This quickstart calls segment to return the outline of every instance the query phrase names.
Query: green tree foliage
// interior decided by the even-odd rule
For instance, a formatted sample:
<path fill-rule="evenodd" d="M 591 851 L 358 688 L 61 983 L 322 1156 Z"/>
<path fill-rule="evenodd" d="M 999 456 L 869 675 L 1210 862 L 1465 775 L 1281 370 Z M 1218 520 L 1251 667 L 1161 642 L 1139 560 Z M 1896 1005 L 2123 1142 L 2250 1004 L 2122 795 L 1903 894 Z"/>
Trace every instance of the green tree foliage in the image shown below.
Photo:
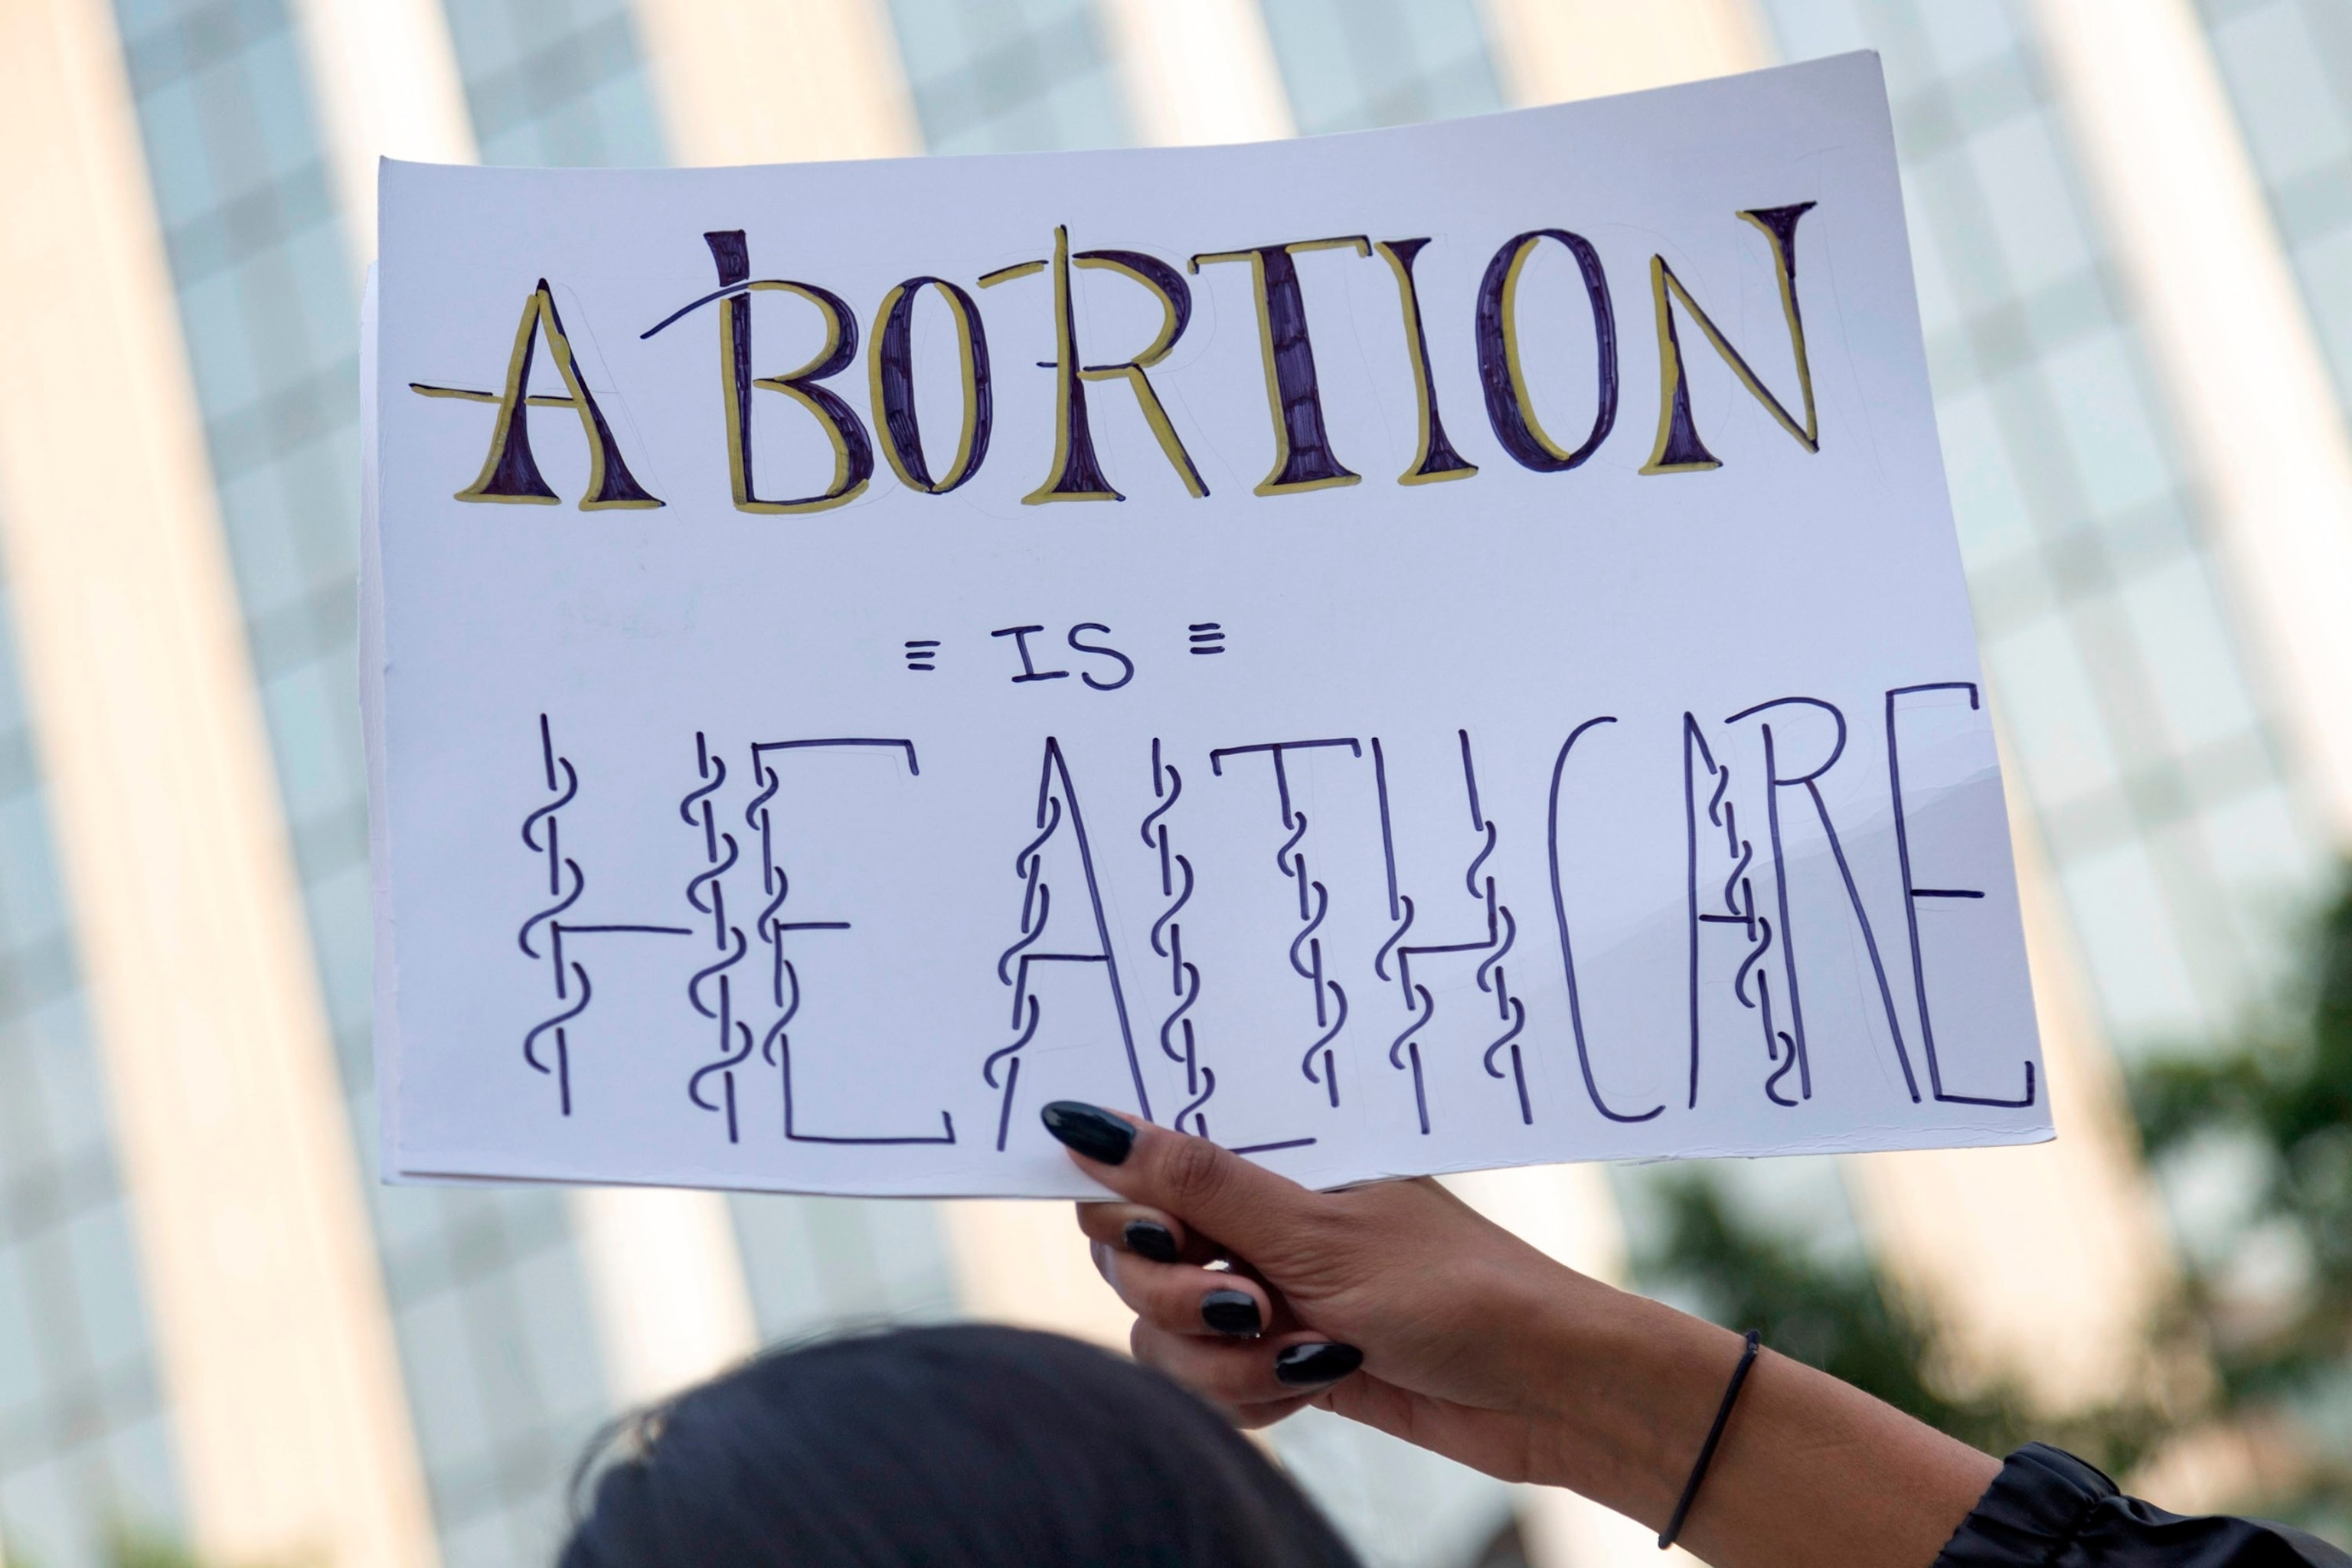
<path fill-rule="evenodd" d="M 197 1559 L 183 1546 L 166 1538 L 144 1531 L 123 1530 L 113 1534 L 109 1557 L 110 1568 L 201 1568 Z"/>
<path fill-rule="evenodd" d="M 108 1568 L 207 1568 L 205 1563 L 173 1536 L 142 1525 L 117 1521 L 106 1531 L 104 1561 Z M 10 1568 L 37 1568 L 41 1560 L 23 1551 L 20 1545 L 0 1534 L 0 1560 Z"/>
<path fill-rule="evenodd" d="M 2158 1059 L 2134 1075 L 2133 1099 L 2147 1155 L 2160 1168 L 2218 1149 L 2233 1152 L 2252 1178 L 2227 1246 L 2191 1251 L 2186 1266 L 2185 1303 L 2204 1333 L 2218 1380 L 2217 1407 L 2225 1415 L 2279 1418 L 2316 1430 L 2309 1474 L 2294 1495 L 2262 1500 L 2268 1506 L 2340 1531 L 2352 1521 L 2352 1460 L 2324 1435 L 2328 1425 L 2346 1423 L 2352 1396 L 2352 879 L 2314 931 L 2296 1009 L 2283 1026 L 2257 1031 L 2222 1054 L 2185 1053 Z"/>
<path fill-rule="evenodd" d="M 2012 1381 L 1958 1386 L 1943 1372 L 1933 1319 L 1862 1258 L 1825 1258 L 1798 1237 L 1748 1219 L 1728 1202 L 1718 1178 L 1701 1168 L 1664 1176 L 1655 1195 L 1661 1224 L 1637 1262 L 1644 1282 L 1688 1297 L 1712 1320 L 1731 1327 L 1759 1329 L 1771 1348 L 1864 1388 L 1899 1409 L 1989 1452 L 2003 1453 L 2031 1439 L 2056 1442 L 2108 1468 L 2128 1469 L 2158 1435 L 2160 1422 L 2150 1408 L 2136 1404 L 2102 1408 L 2054 1423 L 2039 1415 Z"/>
<path fill-rule="evenodd" d="M 142 1528 L 119 1524 L 107 1531 L 104 1561 L 109 1568 L 201 1568 L 197 1561 L 190 1552 L 169 1538 Z M 25 1551 L 20 1544 L 0 1534 L 0 1560 L 10 1568 L 39 1568 L 42 1560 Z"/>
<path fill-rule="evenodd" d="M 2121 1476 L 2175 1429 L 2216 1422 L 2302 1434 L 2308 1464 L 2292 1491 L 2241 1500 L 2239 1506 L 2346 1540 L 2352 1532 L 2352 874 L 2315 928 L 2294 1006 L 2282 1022 L 2222 1046 L 2164 1055 L 2132 1074 L 2132 1098 L 2147 1154 L 2159 1171 L 2221 1152 L 2238 1207 L 2220 1247 L 2188 1250 L 2180 1297 L 2148 1333 L 2181 1336 L 2210 1358 L 2215 1374 L 2210 1396 L 2189 1409 L 2135 1399 L 2059 1420 L 2034 1409 L 2012 1382 L 1958 1384 L 1948 1373 L 1932 1316 L 1860 1258 L 1825 1258 L 1799 1237 L 1754 1222 L 1729 1202 L 1719 1177 L 1700 1167 L 1660 1178 L 1654 1193 L 1660 1219 L 1636 1261 L 1648 1285 L 1688 1299 L 1726 1326 L 1761 1328 L 1772 1347 L 1853 1383 L 1920 1419 L 1996 1454 L 2030 1438 L 2055 1442 Z"/>

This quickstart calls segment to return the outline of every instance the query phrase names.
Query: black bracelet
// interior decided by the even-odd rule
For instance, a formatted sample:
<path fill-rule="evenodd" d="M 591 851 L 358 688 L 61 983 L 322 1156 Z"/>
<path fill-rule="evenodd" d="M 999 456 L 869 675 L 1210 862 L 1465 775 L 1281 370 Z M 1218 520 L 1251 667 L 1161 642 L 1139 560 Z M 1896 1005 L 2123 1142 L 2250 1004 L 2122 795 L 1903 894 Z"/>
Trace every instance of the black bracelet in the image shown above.
<path fill-rule="evenodd" d="M 1717 1412 L 1691 1473 L 1664 1531 L 1658 1536 L 1657 1544 L 1661 1551 L 1670 1548 L 1679 1534 L 1713 1458 L 1733 1409 L 1760 1349 L 1760 1331 L 1751 1330 L 1746 1335 L 1744 1352 L 1730 1379 Z"/>

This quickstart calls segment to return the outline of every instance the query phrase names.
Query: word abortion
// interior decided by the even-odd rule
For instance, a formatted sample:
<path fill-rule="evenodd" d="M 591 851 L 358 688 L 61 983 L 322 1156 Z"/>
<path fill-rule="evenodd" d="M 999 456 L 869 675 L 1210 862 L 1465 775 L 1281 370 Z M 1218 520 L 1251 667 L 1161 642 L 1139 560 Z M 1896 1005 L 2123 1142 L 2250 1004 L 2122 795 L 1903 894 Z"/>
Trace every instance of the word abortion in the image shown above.
<path fill-rule="evenodd" d="M 1644 1123 L 1720 1093 L 1789 1110 L 1816 1092 L 1801 949 L 1866 954 L 1870 1003 L 1909 1101 L 2024 1109 L 2040 1092 L 2030 1058 L 2013 1089 L 1963 1086 L 1938 1045 L 1930 977 L 1943 962 L 1921 905 L 1985 898 L 1981 889 L 1919 883 L 1925 797 L 1905 792 L 1906 720 L 1929 709 L 1979 710 L 1974 682 L 1900 686 L 1883 693 L 1884 769 L 1860 800 L 1882 788 L 1895 850 L 1891 868 L 1859 858 L 1821 782 L 1841 764 L 1864 767 L 1841 708 L 1813 697 L 1780 697 L 1709 723 L 1681 714 L 1679 757 L 1628 754 L 1607 714 L 1572 727 L 1553 751 L 1543 820 L 1499 824 L 1474 735 L 1459 729 L 1444 742 L 1472 848 L 1450 884 L 1412 887 L 1396 847 L 1438 803 L 1403 804 L 1391 790 L 1398 742 L 1374 734 L 1237 742 L 1186 760 L 1156 738 L 1135 763 L 1150 784 L 1149 811 L 1129 826 L 1090 817 L 1065 742 L 1041 738 L 1033 808 L 998 826 L 1010 874 L 1000 934 L 969 961 L 990 969 L 1007 1006 L 997 1019 L 972 1018 L 970 1072 L 991 1099 L 989 1126 L 960 1128 L 951 1110 L 886 1131 L 812 1130 L 794 1101 L 794 1022 L 855 923 L 794 892 L 794 860 L 830 830 L 792 820 L 777 805 L 788 773 L 814 753 L 880 753 L 919 784 L 924 754 L 912 738 L 820 736 L 755 741 L 728 752 L 699 732 L 680 766 L 676 900 L 663 910 L 600 912 L 564 818 L 593 780 L 583 779 L 546 714 L 537 721 L 541 791 L 519 829 L 545 889 L 514 935 L 521 955 L 543 972 L 551 1001 L 519 1043 L 521 1064 L 548 1083 L 552 1114 L 574 1114 L 573 1067 L 596 995 L 595 954 L 612 941 L 673 944 L 680 958 L 681 1024 L 709 1039 L 675 1085 L 731 1144 L 772 1128 L 789 1142 L 885 1146 L 980 1141 L 1002 1152 L 1023 1109 L 1024 1079 L 1072 984 L 1099 985 L 1117 1035 L 1098 1045 L 1148 1117 L 1155 1083 L 1181 1082 L 1183 1100 L 1160 1108 L 1171 1124 L 1207 1138 L 1236 1107 L 1220 1104 L 1218 1053 L 1201 1024 L 1200 1003 L 1217 977 L 1203 958 L 1202 830 L 1187 797 L 1205 787 L 1256 801 L 1272 861 L 1251 897 L 1276 890 L 1286 923 L 1251 928 L 1297 987 L 1289 1016 L 1265 1017 L 1250 1034 L 1312 1091 L 1292 1102 L 1337 1113 L 1372 1072 L 1409 1089 L 1418 1134 L 1464 1109 L 1438 1102 L 1429 1053 L 1466 1039 L 1491 1101 L 1466 1112 L 1538 1122 L 1528 1067 L 1539 1041 L 1571 1054 L 1588 1111 L 1615 1123 Z M 1602 1089 L 1609 1043 L 1587 1025 L 1596 954 L 1580 949 L 1574 856 L 1610 827 L 1583 816 L 1580 792 L 1626 773 L 1680 791 L 1688 1022 L 1685 1066 L 1670 1098 L 1627 1104 Z M 1362 770 L 1385 881 L 1333 890 L 1330 820 L 1308 820 L 1307 767 Z M 1149 934 L 1123 944 L 1105 889 L 1113 876 L 1151 887 Z M 1791 897 L 1799 839 L 1825 847 L 1841 891 L 1829 902 Z M 1499 844 L 1540 842 L 1549 885 L 1506 887 L 1493 862 Z M 1336 950 L 1331 915 L 1343 896 L 1385 932 L 1360 952 Z M 1316 1142 L 1312 1124 L 1243 1152 Z M 1432 986 L 1433 967 L 1451 963 L 1468 983 Z M 1872 904 L 1901 908 L 1899 927 L 1872 918 Z M 1897 886 L 1864 888 L 1892 868 Z"/>
<path fill-rule="evenodd" d="M 975 297 L 958 282 L 929 274 L 908 278 L 884 293 L 866 335 L 867 422 L 837 388 L 859 360 L 860 315 L 842 295 L 814 282 L 753 278 L 744 230 L 705 233 L 718 286 L 642 331 L 650 340 L 707 308 L 716 310 L 719 388 L 733 506 L 748 513 L 807 514 L 844 505 L 868 490 L 877 449 L 909 492 L 942 496 L 971 481 L 990 454 L 995 396 L 984 319 Z M 1393 280 L 1417 416 L 1416 454 L 1395 482 L 1409 486 L 1470 479 L 1480 470 L 1448 441 L 1428 351 L 1428 323 L 1414 268 L 1431 237 L 1374 240 L 1365 234 L 1291 240 L 1192 255 L 1185 266 L 1128 248 L 1071 251 L 1067 226 L 1055 228 L 1051 256 L 1004 267 L 973 279 L 982 292 L 1028 278 L 1049 276 L 1055 339 L 1055 444 L 1047 471 L 1024 503 L 1124 500 L 1097 454 L 1088 399 L 1124 387 L 1187 494 L 1198 500 L 1211 492 L 1152 380 L 1193 320 L 1191 275 L 1221 264 L 1246 267 L 1252 285 L 1274 461 L 1254 493 L 1264 498 L 1356 484 L 1362 479 L 1333 449 L 1297 257 L 1333 249 L 1383 262 Z M 1589 460 L 1613 431 L 1619 403 L 1619 328 L 1613 295 L 1599 251 L 1580 234 L 1549 226 L 1516 234 L 1491 254 L 1469 311 L 1486 416 L 1498 445 L 1520 466 L 1544 474 L 1573 470 Z M 580 509 L 652 509 L 665 504 L 635 478 L 594 393 L 584 379 L 549 281 L 542 278 L 525 301 L 498 391 L 410 382 L 415 394 L 496 405 L 488 449 L 477 478 L 455 495 L 466 502 L 559 504 L 532 455 L 529 410 L 569 408 L 586 435 L 590 467 Z M 1650 257 L 1648 290 L 1659 359 L 1660 406 L 1643 475 L 1694 473 L 1722 466 L 1697 432 L 1677 318 L 1694 327 L 1778 426 L 1807 453 L 1819 452 L 1821 434 L 1797 284 L 1797 238 L 1811 201 L 1737 213 L 1761 236 L 1788 334 L 1801 416 L 1776 396 L 1661 255 Z M 1554 436 L 1538 411 L 1521 357 L 1520 288 L 1528 263 L 1549 245 L 1572 260 L 1591 317 L 1596 412 L 1580 440 Z M 814 421 L 832 451 L 832 474 L 824 488 L 796 498 L 765 493 L 754 457 L 754 392 L 781 394 Z M 916 304 L 928 291 L 944 306 L 953 326 L 961 402 L 952 456 L 935 472 L 917 416 Z M 1129 358 L 1090 363 L 1077 342 L 1072 270 L 1098 269 L 1142 291 L 1161 314 L 1157 334 Z M 754 374 L 752 300 L 761 294 L 782 295 L 815 315 L 823 341 L 806 363 L 778 375 Z M 530 393 L 530 369 L 543 342 L 565 389 L 560 394 Z"/>

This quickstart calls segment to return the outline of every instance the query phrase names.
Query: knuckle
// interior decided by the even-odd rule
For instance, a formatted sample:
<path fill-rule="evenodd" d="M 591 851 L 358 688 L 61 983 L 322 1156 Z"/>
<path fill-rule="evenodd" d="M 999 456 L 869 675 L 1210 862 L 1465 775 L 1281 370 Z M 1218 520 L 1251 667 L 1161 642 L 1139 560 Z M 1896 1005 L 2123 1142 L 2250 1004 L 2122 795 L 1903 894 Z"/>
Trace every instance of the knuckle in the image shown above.
<path fill-rule="evenodd" d="M 1137 1310 L 1158 1324 L 1178 1332 L 1191 1332 L 1199 1326 L 1199 1299 L 1203 1287 L 1190 1276 L 1190 1270 L 1169 1269 L 1151 1279 L 1137 1294 Z"/>
<path fill-rule="evenodd" d="M 1181 1213 L 1193 1212 L 1214 1200 L 1225 1183 L 1223 1151 L 1202 1140 L 1186 1138 L 1171 1146 L 1165 1162 L 1165 1177 L 1174 1207 Z"/>
<path fill-rule="evenodd" d="M 1187 1375 L 1190 1371 L 1182 1339 L 1146 1321 L 1139 1321 L 1129 1331 L 1130 1349 L 1138 1361 L 1189 1385 L 1192 1380 Z"/>

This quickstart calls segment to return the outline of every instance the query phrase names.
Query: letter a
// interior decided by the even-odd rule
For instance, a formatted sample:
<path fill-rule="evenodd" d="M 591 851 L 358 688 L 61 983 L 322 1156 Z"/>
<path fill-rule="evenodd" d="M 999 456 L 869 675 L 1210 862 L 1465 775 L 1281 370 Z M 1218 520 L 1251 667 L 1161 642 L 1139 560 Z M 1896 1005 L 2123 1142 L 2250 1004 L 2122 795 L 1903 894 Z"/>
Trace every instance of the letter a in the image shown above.
<path fill-rule="evenodd" d="M 498 411 L 488 454 L 477 479 L 455 497 L 463 501 L 552 505 L 559 500 L 541 476 L 531 452 L 526 414 L 528 406 L 571 407 L 578 416 L 587 440 L 590 462 L 588 484 L 579 504 L 582 510 L 652 509 L 665 504 L 634 480 L 595 399 L 581 377 L 547 281 L 542 278 L 523 308 L 502 393 L 497 397 L 416 386 L 422 394 L 496 402 Z M 565 396 L 530 395 L 527 391 L 537 340 L 542 333 L 566 389 Z"/>
<path fill-rule="evenodd" d="M 1012 1042 L 987 1055 L 981 1076 L 1001 1097 L 995 1149 L 1005 1151 L 1024 1049 L 1035 1039 L 1044 1013 L 1036 965 L 1101 966 L 1109 1007 L 1090 1006 L 1066 989 L 1055 1005 L 1070 1014 L 1060 1046 L 1103 1046 L 1105 1034 L 1115 1032 L 1137 1108 L 1148 1120 L 1151 1112 L 1111 942 L 1102 893 L 1073 780 L 1057 738 L 1046 738 L 1032 837 L 1013 858 L 1014 876 L 1022 881 L 1021 935 L 1003 950 L 995 967 L 998 980 L 1012 991 Z M 1067 1049 L 1038 1053 L 1066 1068 L 1083 1058 Z M 1108 1090 L 1114 1079 L 1097 1069 L 1092 1093 Z"/>

